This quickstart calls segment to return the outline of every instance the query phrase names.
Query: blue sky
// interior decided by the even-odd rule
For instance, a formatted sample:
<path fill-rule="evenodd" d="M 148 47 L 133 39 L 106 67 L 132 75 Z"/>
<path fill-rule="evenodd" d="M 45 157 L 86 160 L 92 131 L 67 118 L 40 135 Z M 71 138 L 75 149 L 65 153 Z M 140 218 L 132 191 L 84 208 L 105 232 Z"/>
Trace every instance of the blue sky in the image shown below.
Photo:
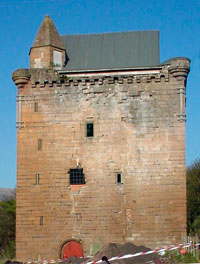
<path fill-rule="evenodd" d="M 16 182 L 16 88 L 11 79 L 11 73 L 18 68 L 29 68 L 29 51 L 39 27 L 45 14 L 50 15 L 54 21 L 60 34 L 69 34 L 111 32 L 120 31 L 145 30 L 155 29 L 160 31 L 160 59 L 163 61 L 171 57 L 183 56 L 191 59 L 191 71 L 188 78 L 187 89 L 187 111 L 186 134 L 186 157 L 187 165 L 191 164 L 191 162 L 200 157 L 200 65 L 200 0 L 184 0 L 180 1 L 170 0 L 167 1 L 159 0 L 70 0 L 0 0 L 0 59 L 0 130 L 1 132 L 0 143 L 1 156 L 0 161 L 0 187 L 15 188 Z"/>

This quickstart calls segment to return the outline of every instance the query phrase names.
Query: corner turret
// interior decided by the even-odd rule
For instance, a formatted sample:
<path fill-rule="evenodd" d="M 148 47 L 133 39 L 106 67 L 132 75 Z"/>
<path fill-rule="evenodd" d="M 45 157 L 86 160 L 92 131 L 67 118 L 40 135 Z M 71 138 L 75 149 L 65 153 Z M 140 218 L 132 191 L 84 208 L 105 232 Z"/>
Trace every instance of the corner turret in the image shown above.
<path fill-rule="evenodd" d="M 12 79 L 17 87 L 19 88 L 17 89 L 22 88 L 28 83 L 28 82 L 30 78 L 30 71 L 27 69 L 19 69 L 15 71 L 12 74 Z"/>
<path fill-rule="evenodd" d="M 66 51 L 64 46 L 52 20 L 48 15 L 46 15 L 39 29 L 32 47 L 30 50 L 30 68 L 50 69 L 61 70 L 65 63 Z"/>

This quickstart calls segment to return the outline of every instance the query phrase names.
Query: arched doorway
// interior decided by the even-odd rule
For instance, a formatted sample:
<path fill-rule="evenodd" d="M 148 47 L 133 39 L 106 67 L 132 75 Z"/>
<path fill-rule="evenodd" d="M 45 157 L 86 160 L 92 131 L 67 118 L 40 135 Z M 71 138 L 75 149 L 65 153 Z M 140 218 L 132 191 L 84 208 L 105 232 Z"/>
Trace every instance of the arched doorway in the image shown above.
<path fill-rule="evenodd" d="M 62 249 L 61 254 L 62 259 L 66 259 L 72 256 L 81 257 L 83 257 L 83 250 L 81 244 L 76 241 L 72 240 L 72 241 L 67 242 L 63 245 Z"/>

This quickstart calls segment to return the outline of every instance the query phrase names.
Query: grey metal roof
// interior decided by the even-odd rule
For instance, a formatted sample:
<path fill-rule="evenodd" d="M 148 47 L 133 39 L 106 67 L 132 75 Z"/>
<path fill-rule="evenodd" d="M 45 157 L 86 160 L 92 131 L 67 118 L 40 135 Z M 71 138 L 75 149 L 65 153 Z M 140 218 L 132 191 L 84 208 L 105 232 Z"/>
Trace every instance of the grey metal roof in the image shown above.
<path fill-rule="evenodd" d="M 74 35 L 64 35 L 60 37 L 66 49 L 67 55 L 67 63 L 63 70 L 70 71 L 90 70 L 117 69 L 133 68 L 142 67 L 156 66 L 160 64 L 159 51 L 159 31 L 137 31 L 133 32 L 128 32 L 110 33 L 96 34 Z"/>

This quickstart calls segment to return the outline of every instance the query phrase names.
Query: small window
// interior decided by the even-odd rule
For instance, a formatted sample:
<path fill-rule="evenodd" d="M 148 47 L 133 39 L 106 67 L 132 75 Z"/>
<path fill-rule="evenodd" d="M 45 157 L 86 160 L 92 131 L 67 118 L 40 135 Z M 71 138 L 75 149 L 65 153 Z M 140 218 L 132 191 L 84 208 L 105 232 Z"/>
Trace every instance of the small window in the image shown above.
<path fill-rule="evenodd" d="M 38 150 L 42 150 L 42 139 L 38 139 Z"/>
<path fill-rule="evenodd" d="M 116 176 L 116 181 L 118 184 L 122 183 L 122 177 L 121 173 L 117 173 Z"/>
<path fill-rule="evenodd" d="M 75 169 L 70 169 L 69 173 L 70 175 L 70 185 L 74 185 L 85 184 L 85 177 L 83 171 L 83 169 L 81 168 L 77 168 Z"/>
<path fill-rule="evenodd" d="M 40 177 L 40 175 L 39 174 L 35 174 L 35 184 L 38 185 L 39 185 Z"/>
<path fill-rule="evenodd" d="M 94 135 L 94 124 L 92 122 L 88 123 L 90 122 L 86 123 L 86 131 L 87 137 L 93 137 Z"/>
<path fill-rule="evenodd" d="M 34 104 L 34 112 L 38 112 L 38 103 L 36 101 Z"/>
<path fill-rule="evenodd" d="M 43 226 L 43 216 L 40 216 L 40 226 Z"/>
<path fill-rule="evenodd" d="M 62 52 L 55 50 L 53 50 L 53 68 L 56 70 L 60 70 L 62 67 Z"/>

